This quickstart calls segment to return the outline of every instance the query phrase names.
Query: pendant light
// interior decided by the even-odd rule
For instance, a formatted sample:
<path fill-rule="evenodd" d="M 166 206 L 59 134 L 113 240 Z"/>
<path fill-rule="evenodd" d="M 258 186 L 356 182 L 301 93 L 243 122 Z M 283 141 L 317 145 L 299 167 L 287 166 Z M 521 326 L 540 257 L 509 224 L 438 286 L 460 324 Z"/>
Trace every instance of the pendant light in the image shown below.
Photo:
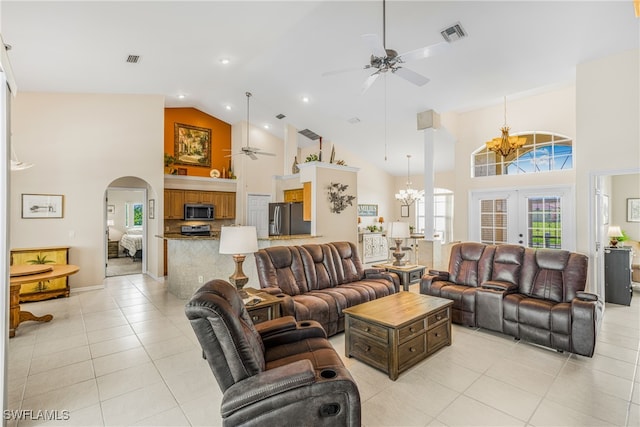
<path fill-rule="evenodd" d="M 423 197 L 424 193 L 423 191 L 419 191 L 411 188 L 410 173 L 410 161 L 411 155 L 407 155 L 408 168 L 406 189 L 399 190 L 399 192 L 395 194 L 395 198 L 400 201 L 404 205 L 410 206 L 412 204 L 417 200 Z"/>
<path fill-rule="evenodd" d="M 513 152 L 524 145 L 526 141 L 526 137 L 514 136 L 510 136 L 509 133 L 510 128 L 507 126 L 506 111 L 506 95 L 504 98 L 504 125 L 501 129 L 501 136 L 488 141 L 486 144 L 487 149 L 501 155 L 503 158 L 508 156 Z"/>

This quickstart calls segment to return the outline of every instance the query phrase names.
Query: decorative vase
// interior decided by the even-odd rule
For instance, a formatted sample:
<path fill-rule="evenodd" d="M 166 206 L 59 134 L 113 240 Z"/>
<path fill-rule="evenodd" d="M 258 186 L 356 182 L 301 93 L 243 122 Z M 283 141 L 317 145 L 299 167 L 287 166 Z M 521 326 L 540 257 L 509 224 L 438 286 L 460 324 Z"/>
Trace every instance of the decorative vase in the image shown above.
<path fill-rule="evenodd" d="M 295 155 L 294 160 L 292 167 L 292 173 L 295 174 L 299 173 L 299 169 L 298 165 L 297 156 L 296 157 Z"/>

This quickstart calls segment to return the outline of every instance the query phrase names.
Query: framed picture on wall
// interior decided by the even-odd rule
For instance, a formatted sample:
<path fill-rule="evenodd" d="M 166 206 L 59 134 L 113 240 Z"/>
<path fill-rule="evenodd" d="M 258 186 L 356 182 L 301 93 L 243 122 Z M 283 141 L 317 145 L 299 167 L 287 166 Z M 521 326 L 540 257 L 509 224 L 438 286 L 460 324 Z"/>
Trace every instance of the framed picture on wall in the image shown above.
<path fill-rule="evenodd" d="M 407 205 L 401 205 L 401 217 L 409 217 L 409 206 Z"/>
<path fill-rule="evenodd" d="M 155 199 L 149 199 L 148 208 L 148 215 L 149 219 L 154 219 L 155 217 Z"/>
<path fill-rule="evenodd" d="M 174 154 L 176 158 L 175 164 L 204 167 L 211 168 L 211 129 L 178 123 L 174 123 Z"/>
<path fill-rule="evenodd" d="M 627 222 L 640 222 L 640 198 L 627 198 Z"/>
<path fill-rule="evenodd" d="M 378 214 L 378 205 L 372 204 L 358 204 L 358 216 L 377 216 Z"/>
<path fill-rule="evenodd" d="M 22 218 L 28 219 L 35 218 L 63 218 L 63 195 L 37 194 L 22 194 Z"/>

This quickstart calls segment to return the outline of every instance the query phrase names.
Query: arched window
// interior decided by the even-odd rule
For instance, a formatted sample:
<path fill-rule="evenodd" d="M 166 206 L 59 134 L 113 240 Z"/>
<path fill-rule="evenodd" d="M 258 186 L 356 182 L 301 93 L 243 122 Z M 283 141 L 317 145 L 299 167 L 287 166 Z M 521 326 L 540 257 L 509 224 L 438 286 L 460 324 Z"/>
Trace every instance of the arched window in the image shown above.
<path fill-rule="evenodd" d="M 519 134 L 527 139 L 525 145 L 504 158 L 489 150 L 484 146 L 478 149 L 472 153 L 472 176 L 477 177 L 499 175 L 509 175 L 573 169 L 572 140 L 565 136 L 556 134 L 537 132 L 524 134 Z"/>

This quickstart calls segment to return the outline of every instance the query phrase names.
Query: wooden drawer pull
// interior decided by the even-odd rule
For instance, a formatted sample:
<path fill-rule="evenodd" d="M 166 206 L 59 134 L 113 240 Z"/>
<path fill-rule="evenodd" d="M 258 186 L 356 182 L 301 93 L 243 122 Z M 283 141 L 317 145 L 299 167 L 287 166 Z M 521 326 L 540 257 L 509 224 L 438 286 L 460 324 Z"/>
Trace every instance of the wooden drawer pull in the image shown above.
<path fill-rule="evenodd" d="M 369 327 L 365 327 L 364 330 L 364 332 L 369 332 L 370 330 L 370 328 Z"/>
<path fill-rule="evenodd" d="M 438 321 L 444 318 L 443 317 L 443 316 L 439 314 L 440 315 L 436 315 L 436 320 Z"/>
<path fill-rule="evenodd" d="M 435 333 L 435 337 L 440 337 L 441 335 L 439 333 Z"/>
<path fill-rule="evenodd" d="M 415 330 L 412 326 L 411 328 L 410 326 L 409 331 L 413 333 L 414 331 L 415 333 Z"/>
<path fill-rule="evenodd" d="M 252 316 L 252 320 L 255 321 L 259 320 L 259 317 L 257 316 Z"/>
<path fill-rule="evenodd" d="M 416 352 L 416 349 L 414 347 L 410 347 L 409 351 L 412 352 Z"/>

